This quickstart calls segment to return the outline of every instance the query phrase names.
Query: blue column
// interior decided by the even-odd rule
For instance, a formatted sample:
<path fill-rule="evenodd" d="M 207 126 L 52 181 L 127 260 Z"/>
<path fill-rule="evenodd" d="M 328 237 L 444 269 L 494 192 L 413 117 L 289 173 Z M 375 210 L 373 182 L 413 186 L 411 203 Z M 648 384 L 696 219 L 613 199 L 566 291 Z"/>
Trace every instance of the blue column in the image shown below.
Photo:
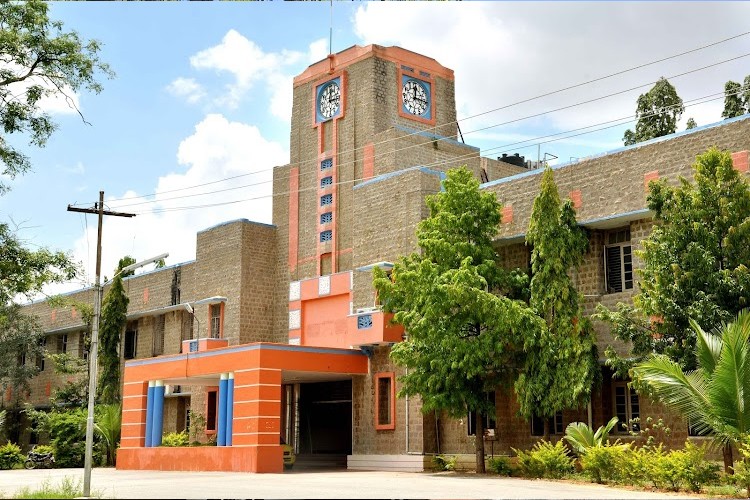
<path fill-rule="evenodd" d="M 226 446 L 232 446 L 233 418 L 234 382 L 234 373 L 230 372 L 228 375 L 227 400 L 226 407 L 226 436 L 225 438 Z"/>
<path fill-rule="evenodd" d="M 152 447 L 152 438 L 151 434 L 152 430 L 153 408 L 154 393 L 155 385 L 155 381 L 149 381 L 148 385 L 147 400 L 146 430 L 145 431 L 145 447 Z"/>
<path fill-rule="evenodd" d="M 218 400 L 217 436 L 217 446 L 226 446 L 226 409 L 227 397 L 228 377 L 226 373 L 222 373 L 220 377 Z"/>
<path fill-rule="evenodd" d="M 151 443 L 152 447 L 161 446 L 163 430 L 163 417 L 164 395 L 165 388 L 163 380 L 156 380 L 154 388 L 152 426 Z"/>

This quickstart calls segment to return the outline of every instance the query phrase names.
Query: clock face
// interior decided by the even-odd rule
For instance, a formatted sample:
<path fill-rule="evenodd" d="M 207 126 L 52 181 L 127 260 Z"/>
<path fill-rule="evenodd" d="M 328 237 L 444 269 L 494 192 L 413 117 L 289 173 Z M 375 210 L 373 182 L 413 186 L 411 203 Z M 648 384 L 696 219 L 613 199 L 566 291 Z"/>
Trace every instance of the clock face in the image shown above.
<path fill-rule="evenodd" d="M 428 109 L 429 103 L 427 92 L 423 84 L 415 80 L 407 80 L 403 87 L 402 92 L 403 103 L 406 110 L 410 113 L 416 115 L 424 115 Z"/>
<path fill-rule="evenodd" d="M 340 105 L 340 89 L 337 83 L 331 82 L 324 87 L 320 94 L 318 106 L 318 110 L 320 114 L 324 119 L 328 119 L 334 116 L 338 112 Z"/>

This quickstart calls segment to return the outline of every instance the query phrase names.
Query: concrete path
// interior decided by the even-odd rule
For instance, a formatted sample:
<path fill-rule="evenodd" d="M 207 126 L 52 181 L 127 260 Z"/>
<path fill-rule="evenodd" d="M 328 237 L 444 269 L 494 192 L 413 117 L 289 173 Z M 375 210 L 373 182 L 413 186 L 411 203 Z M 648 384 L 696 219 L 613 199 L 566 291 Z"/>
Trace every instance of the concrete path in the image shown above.
<path fill-rule="evenodd" d="M 625 499 L 658 498 L 689 498 L 684 495 L 625 490 L 596 485 L 487 476 L 479 477 L 472 474 L 371 472 L 351 471 L 304 471 L 281 474 L 258 474 L 207 472 L 118 471 L 114 469 L 97 468 L 92 473 L 92 489 L 99 492 L 104 498 L 435 498 L 439 499 L 498 498 L 540 498 L 561 499 L 568 498 Z M 7 498 L 24 486 L 34 487 L 45 481 L 59 482 L 66 476 L 82 481 L 83 469 L 55 469 L 51 470 L 22 470 L 0 471 L 0 498 Z"/>

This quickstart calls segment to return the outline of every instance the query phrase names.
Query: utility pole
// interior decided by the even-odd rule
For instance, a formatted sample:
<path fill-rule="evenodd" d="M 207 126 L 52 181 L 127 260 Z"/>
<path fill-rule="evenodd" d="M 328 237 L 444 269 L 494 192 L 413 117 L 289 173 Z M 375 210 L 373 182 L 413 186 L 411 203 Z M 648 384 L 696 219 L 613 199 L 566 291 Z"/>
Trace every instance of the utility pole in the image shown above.
<path fill-rule="evenodd" d="M 94 408 L 98 370 L 98 334 L 101 305 L 102 301 L 100 283 L 103 215 L 134 218 L 135 214 L 108 211 L 104 210 L 104 191 L 99 191 L 99 203 L 92 208 L 84 209 L 68 205 L 67 210 L 71 212 L 78 212 L 98 215 L 97 251 L 96 262 L 96 273 L 94 290 L 95 294 L 95 303 L 89 359 L 89 374 L 88 409 L 86 431 L 85 454 L 83 497 L 90 497 L 93 442 Z"/>

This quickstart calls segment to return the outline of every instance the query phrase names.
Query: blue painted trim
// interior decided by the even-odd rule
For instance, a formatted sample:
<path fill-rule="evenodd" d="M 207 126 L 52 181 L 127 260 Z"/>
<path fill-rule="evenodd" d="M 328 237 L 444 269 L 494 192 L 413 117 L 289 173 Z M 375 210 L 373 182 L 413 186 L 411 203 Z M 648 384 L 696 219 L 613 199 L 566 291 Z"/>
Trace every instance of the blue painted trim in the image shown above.
<path fill-rule="evenodd" d="M 408 81 L 412 80 L 422 87 L 426 94 L 427 100 L 427 104 L 425 112 L 419 115 L 415 115 L 408 110 L 402 98 L 402 112 L 408 115 L 418 117 L 429 120 L 432 118 L 431 112 L 433 103 L 432 104 L 431 86 L 430 82 L 424 80 L 407 74 L 402 74 L 401 87 L 401 92 L 403 92 L 403 87 Z M 413 72 L 413 69 L 409 69 Z"/>
<path fill-rule="evenodd" d="M 153 414 L 152 418 L 153 422 L 151 432 L 151 445 L 154 447 L 161 446 L 162 442 L 163 426 L 163 418 L 164 396 L 165 386 L 160 386 L 154 387 L 154 395 Z"/>
<path fill-rule="evenodd" d="M 384 174 L 378 176 L 360 183 L 354 186 L 353 189 L 357 189 L 362 187 L 389 179 L 413 171 L 418 170 L 423 173 L 438 176 L 442 182 L 446 176 L 445 172 L 435 170 L 422 166 L 407 167 L 407 168 Z"/>
<path fill-rule="evenodd" d="M 343 103 L 343 96 L 344 90 L 341 86 L 341 77 L 337 77 L 322 83 L 316 87 L 315 108 L 316 123 L 322 123 L 337 117 L 341 114 Z M 325 118 L 320 113 L 320 98 L 323 91 L 326 87 L 334 82 L 339 87 L 340 95 L 339 106 L 336 112 L 331 117 Z"/>
<path fill-rule="evenodd" d="M 619 213 L 578 222 L 578 226 L 585 227 L 589 225 L 616 219 L 634 216 L 645 216 L 649 215 L 651 211 L 647 208 L 632 211 Z M 507 241 L 521 238 L 525 239 L 527 233 L 519 233 L 514 235 L 501 238 L 494 241 Z M 631 220 L 638 220 L 636 219 L 628 219 Z"/>
<path fill-rule="evenodd" d="M 550 167 L 553 171 L 586 161 L 597 159 L 646 146 L 670 140 L 710 129 L 727 125 L 736 122 L 750 119 L 750 114 L 746 114 L 741 116 L 702 126 L 649 140 L 632 145 L 623 147 L 581 158 L 574 162 L 569 161 Z M 531 170 L 485 183 L 480 185 L 480 189 L 486 188 L 534 175 L 542 174 L 543 169 L 539 169 Z"/>
<path fill-rule="evenodd" d="M 147 410 L 146 419 L 145 442 L 145 447 L 152 447 L 152 435 L 151 437 L 152 429 L 153 409 L 154 391 L 155 387 L 148 386 L 147 395 Z"/>
<path fill-rule="evenodd" d="M 479 147 L 469 145 L 451 138 L 433 133 L 407 127 L 394 123 L 393 127 L 398 130 L 405 132 L 411 135 L 416 135 L 439 141 L 444 142 L 474 150 L 479 151 Z"/>
<path fill-rule="evenodd" d="M 217 438 L 217 446 L 226 446 L 226 428 L 227 424 L 226 417 L 227 393 L 228 388 L 227 379 L 221 379 L 219 383 L 218 396 Z"/>
<path fill-rule="evenodd" d="M 227 382 L 228 382 L 227 392 L 226 415 L 226 434 L 225 438 L 226 446 L 232 446 L 233 422 L 233 413 L 234 391 L 234 379 L 230 378 Z"/>
<path fill-rule="evenodd" d="M 325 348 L 289 345 L 283 344 L 248 344 L 229 348 L 216 349 L 189 354 L 171 355 L 145 359 L 128 361 L 125 364 L 126 367 L 137 366 L 143 366 L 164 363 L 174 361 L 182 361 L 189 357 L 191 359 L 258 350 L 262 349 L 287 351 L 294 352 L 303 352 L 323 354 L 330 354 L 360 356 L 361 354 L 358 350 Z"/>

